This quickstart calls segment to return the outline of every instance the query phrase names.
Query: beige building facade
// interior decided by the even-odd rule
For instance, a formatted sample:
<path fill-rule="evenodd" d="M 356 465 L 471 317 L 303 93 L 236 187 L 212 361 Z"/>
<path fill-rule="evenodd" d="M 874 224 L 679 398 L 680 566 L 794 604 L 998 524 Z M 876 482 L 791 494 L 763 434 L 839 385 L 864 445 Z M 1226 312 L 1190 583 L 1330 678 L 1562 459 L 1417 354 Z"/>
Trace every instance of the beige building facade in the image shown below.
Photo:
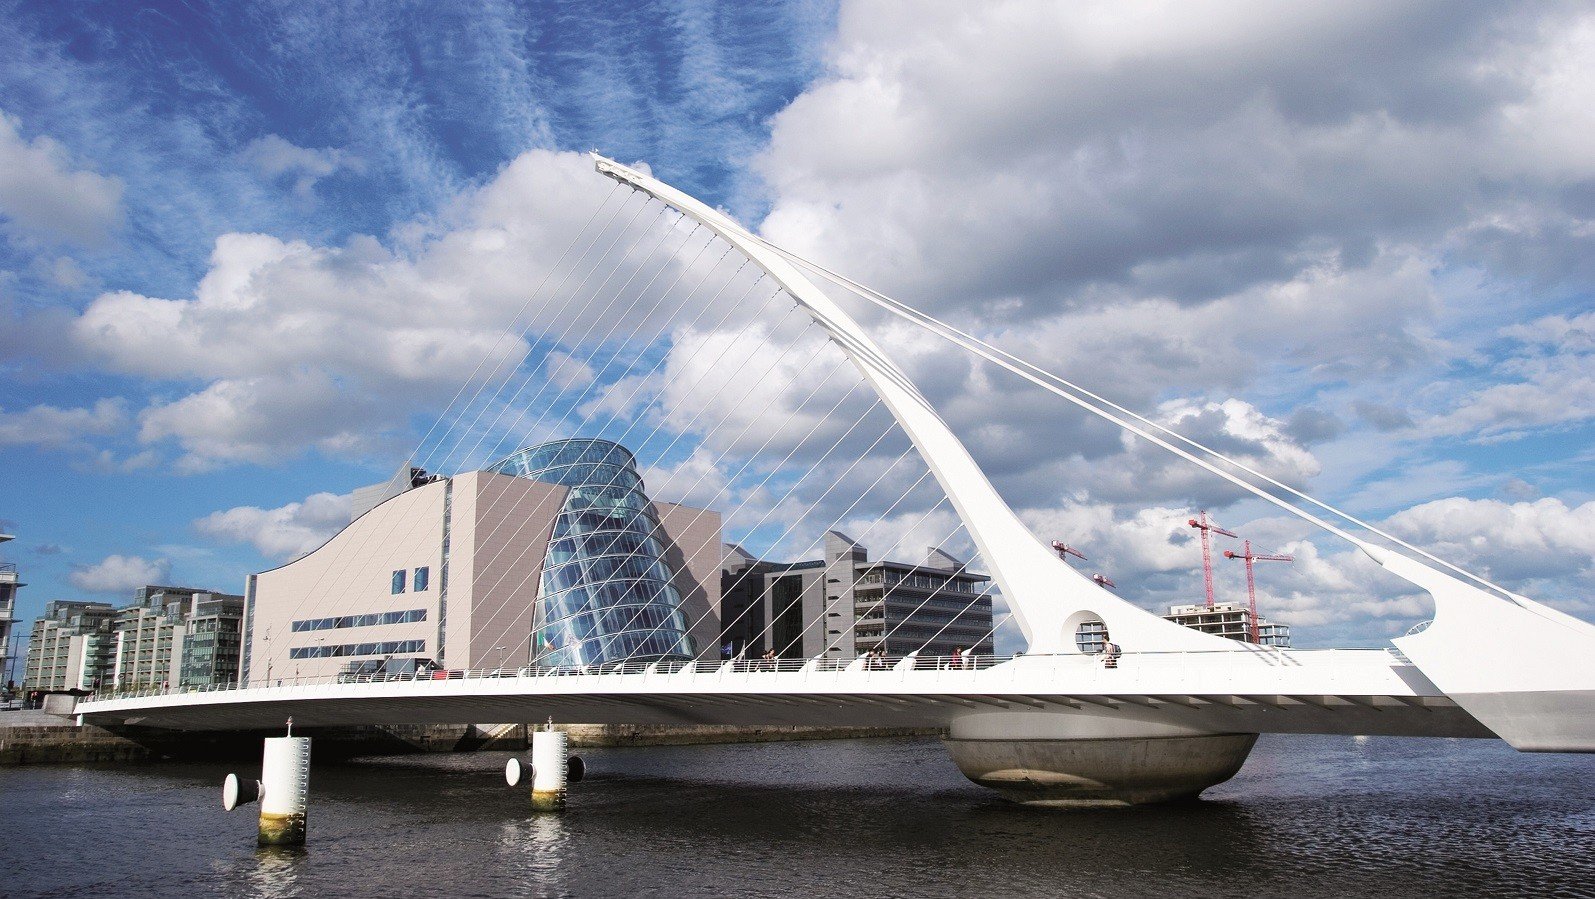
<path fill-rule="evenodd" d="M 494 471 L 476 471 L 445 478 L 417 476 L 408 487 L 377 502 L 319 548 L 285 565 L 250 576 L 246 581 L 244 682 L 254 686 L 365 673 L 402 673 L 429 669 L 515 669 L 537 662 L 539 626 L 551 633 L 555 624 L 546 604 L 539 613 L 550 561 L 550 543 L 561 521 L 567 529 L 589 512 L 581 502 L 584 488 Z M 670 570 L 682 619 L 694 623 L 690 631 L 698 648 L 713 648 L 718 637 L 720 516 L 705 509 L 649 502 L 652 536 Z M 561 555 L 562 573 L 572 565 Z"/>

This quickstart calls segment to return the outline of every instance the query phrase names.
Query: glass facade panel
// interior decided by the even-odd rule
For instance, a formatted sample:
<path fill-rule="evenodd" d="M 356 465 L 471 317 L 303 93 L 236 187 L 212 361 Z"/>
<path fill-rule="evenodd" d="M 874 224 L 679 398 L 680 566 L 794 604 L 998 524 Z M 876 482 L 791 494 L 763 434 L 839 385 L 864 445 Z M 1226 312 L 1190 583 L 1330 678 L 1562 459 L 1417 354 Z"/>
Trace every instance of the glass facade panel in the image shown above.
<path fill-rule="evenodd" d="M 397 595 L 405 592 L 406 580 L 406 570 L 397 570 L 392 572 L 391 581 L 391 593 Z"/>
<path fill-rule="evenodd" d="M 413 592 L 422 592 L 427 590 L 429 586 L 429 576 L 430 572 L 429 567 L 422 566 L 415 569 L 413 575 Z"/>
<path fill-rule="evenodd" d="M 693 657 L 695 651 L 660 541 L 653 535 L 660 529 L 631 453 L 616 443 L 595 439 L 571 439 L 526 448 L 489 467 L 489 471 L 562 485 L 570 489 L 564 506 L 555 521 L 537 603 L 533 639 L 533 664 L 547 666 L 583 666 L 628 660 L 645 661 Z"/>

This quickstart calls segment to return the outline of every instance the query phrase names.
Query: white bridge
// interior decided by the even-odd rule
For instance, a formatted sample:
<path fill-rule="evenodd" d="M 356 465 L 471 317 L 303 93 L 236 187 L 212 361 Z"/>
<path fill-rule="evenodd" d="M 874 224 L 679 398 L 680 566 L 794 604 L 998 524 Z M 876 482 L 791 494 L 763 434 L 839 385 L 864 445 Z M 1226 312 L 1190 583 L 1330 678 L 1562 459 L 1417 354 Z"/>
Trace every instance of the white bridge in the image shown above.
<path fill-rule="evenodd" d="M 291 716 L 301 725 L 544 720 L 595 723 L 814 724 L 948 727 L 950 752 L 967 776 L 1017 799 L 1050 803 L 1136 803 L 1193 794 L 1236 773 L 1260 732 L 1499 737 L 1523 751 L 1595 752 L 1595 627 L 1463 572 L 1372 527 L 957 330 L 769 244 L 697 200 L 637 170 L 597 157 L 598 172 L 654 197 L 720 236 L 783 288 L 841 348 L 907 434 L 950 501 L 1007 601 L 1029 647 L 1017 657 L 627 663 L 596 670 L 533 669 L 455 672 L 443 679 L 383 678 L 115 696 L 80 704 L 86 722 L 203 730 L 263 729 Z M 809 278 L 825 278 L 1025 379 L 1348 541 L 1434 598 L 1433 624 L 1396 641 L 1397 650 L 1278 650 L 1208 635 L 1168 622 L 1125 601 L 1062 562 L 1018 519 L 931 405 L 861 327 Z M 1075 630 L 1084 621 L 1100 621 L 1127 651 L 1113 668 L 1076 648 Z"/>

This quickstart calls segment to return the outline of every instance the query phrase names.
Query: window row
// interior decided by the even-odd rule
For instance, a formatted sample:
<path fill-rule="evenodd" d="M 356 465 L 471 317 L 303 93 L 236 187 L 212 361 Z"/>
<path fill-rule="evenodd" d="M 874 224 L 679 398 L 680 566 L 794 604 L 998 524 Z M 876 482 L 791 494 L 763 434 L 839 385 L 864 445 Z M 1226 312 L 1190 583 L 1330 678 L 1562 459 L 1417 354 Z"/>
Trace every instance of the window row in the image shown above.
<path fill-rule="evenodd" d="M 540 640 L 534 648 L 534 664 L 556 666 L 597 664 L 641 658 L 676 657 L 692 657 L 696 652 L 691 638 L 679 633 L 638 631 L 631 631 L 626 633 L 596 637 L 565 643 Z"/>
<path fill-rule="evenodd" d="M 653 537 L 634 532 L 622 531 L 594 535 L 563 537 L 550 541 L 547 566 L 552 568 L 574 560 L 616 555 L 632 555 L 656 559 L 664 557 L 663 549 Z"/>
<path fill-rule="evenodd" d="M 638 555 L 612 555 L 595 558 L 577 559 L 556 568 L 552 568 L 544 574 L 545 593 L 568 589 L 583 583 L 598 583 L 616 579 L 649 579 L 668 583 L 670 579 L 669 571 L 662 563 L 654 559 Z"/>
<path fill-rule="evenodd" d="M 586 611 L 596 611 L 638 604 L 657 604 L 672 609 L 679 607 L 680 599 L 674 588 L 663 582 L 647 580 L 611 580 L 604 583 L 581 585 L 555 593 L 546 593 L 542 600 L 543 616 L 546 620 L 555 620 L 569 614 Z"/>
<path fill-rule="evenodd" d="M 873 570 L 861 576 L 855 582 L 855 586 L 883 584 L 890 587 L 901 586 L 941 592 L 979 593 L 984 591 L 984 582 L 964 580 L 945 576 L 914 574 L 904 575 L 894 572 L 883 573 L 879 570 Z"/>
<path fill-rule="evenodd" d="M 391 577 L 391 594 L 396 595 L 405 593 L 407 581 L 411 581 L 413 592 L 424 592 L 429 588 L 430 576 L 430 567 L 423 566 L 413 570 L 413 578 L 408 577 L 408 570 L 402 569 L 393 571 Z"/>
<path fill-rule="evenodd" d="M 355 644 L 325 645 L 290 648 L 290 659 L 306 659 L 351 656 L 369 656 L 424 652 L 425 648 L 425 640 L 407 640 L 401 641 L 372 642 Z"/>
<path fill-rule="evenodd" d="M 685 622 L 679 611 L 657 604 L 620 606 L 593 612 L 582 612 L 546 622 L 539 627 L 547 642 L 563 645 L 567 643 L 635 631 L 655 631 L 667 627 L 675 631 L 685 631 Z"/>
<path fill-rule="evenodd" d="M 427 620 L 427 610 L 423 609 L 372 613 L 292 621 L 291 630 L 295 632 L 395 624 L 423 621 Z"/>
<path fill-rule="evenodd" d="M 627 531 L 642 534 L 649 533 L 659 526 L 650 511 L 625 508 L 609 507 L 602 509 L 575 510 L 563 512 L 556 518 L 553 529 L 553 536 L 557 538 Z"/>

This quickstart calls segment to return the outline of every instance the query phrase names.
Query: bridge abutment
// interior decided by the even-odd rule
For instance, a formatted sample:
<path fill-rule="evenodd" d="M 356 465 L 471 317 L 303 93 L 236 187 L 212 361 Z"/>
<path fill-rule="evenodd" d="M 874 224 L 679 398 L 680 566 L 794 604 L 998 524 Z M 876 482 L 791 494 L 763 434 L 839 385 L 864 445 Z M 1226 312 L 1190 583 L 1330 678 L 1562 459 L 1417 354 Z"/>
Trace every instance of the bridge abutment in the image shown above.
<path fill-rule="evenodd" d="M 1258 736 L 1252 733 L 1206 733 L 1170 724 L 1077 713 L 975 714 L 954 721 L 944 742 L 953 760 L 968 779 L 1021 804 L 1056 807 L 1101 807 L 1138 805 L 1190 798 L 1238 773 Z"/>

